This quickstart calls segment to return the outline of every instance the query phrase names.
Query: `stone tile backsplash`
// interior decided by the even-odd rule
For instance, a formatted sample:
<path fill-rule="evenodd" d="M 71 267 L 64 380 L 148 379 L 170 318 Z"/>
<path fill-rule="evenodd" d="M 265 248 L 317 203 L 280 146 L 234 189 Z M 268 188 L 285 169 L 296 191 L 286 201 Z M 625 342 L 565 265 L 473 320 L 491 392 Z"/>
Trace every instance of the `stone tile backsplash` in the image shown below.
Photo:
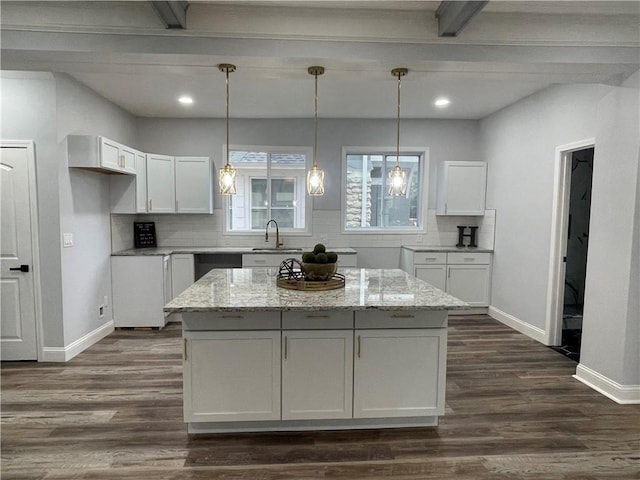
<path fill-rule="evenodd" d="M 295 235 L 281 234 L 285 246 L 294 247 L 310 247 L 320 241 L 334 247 L 399 247 L 403 245 L 447 246 L 456 245 L 458 236 L 457 225 L 478 226 L 478 247 L 493 249 L 494 242 L 496 210 L 486 210 L 483 217 L 452 217 L 435 215 L 435 210 L 428 210 L 426 232 L 421 234 L 350 234 L 341 233 L 341 211 L 313 211 L 312 220 L 312 235 Z M 133 248 L 133 221 L 155 221 L 158 246 L 203 246 L 229 246 L 260 247 L 265 245 L 263 234 L 241 235 L 223 235 L 223 210 L 215 209 L 213 215 L 129 215 L 111 214 L 112 251 L 116 251 Z"/>

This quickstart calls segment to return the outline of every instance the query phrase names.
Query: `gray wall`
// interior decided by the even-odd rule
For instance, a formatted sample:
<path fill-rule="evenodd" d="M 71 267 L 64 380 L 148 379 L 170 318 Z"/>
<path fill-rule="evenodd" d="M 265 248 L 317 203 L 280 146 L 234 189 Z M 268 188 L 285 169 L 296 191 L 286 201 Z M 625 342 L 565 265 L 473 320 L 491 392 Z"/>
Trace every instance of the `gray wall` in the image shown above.
<path fill-rule="evenodd" d="M 626 335 L 638 320 L 630 318 L 629 306 L 631 291 L 631 265 L 640 261 L 632 248 L 635 210 L 624 206 L 636 198 L 638 169 L 638 90 L 596 85 L 553 86 L 480 121 L 485 155 L 489 163 L 487 208 L 497 209 L 495 248 L 492 283 L 492 305 L 526 323 L 544 330 L 547 292 L 555 150 L 557 146 L 592 137 L 596 138 L 588 263 L 581 363 L 622 384 L 638 385 L 637 335 L 625 349 Z"/>
<path fill-rule="evenodd" d="M 82 134 L 101 135 L 131 146 L 135 145 L 136 135 L 135 118 L 66 75 L 55 75 L 56 86 L 58 141 L 62 148 L 59 164 L 60 206 L 60 227 L 62 233 L 70 232 L 74 233 L 74 247 L 62 249 L 62 268 L 64 323 L 64 343 L 68 345 L 112 319 L 110 255 L 111 249 L 109 191 L 109 175 L 68 168 L 66 154 L 66 136 L 70 134 Z M 103 318 L 99 318 L 98 307 L 103 304 L 105 295 L 108 299 L 108 305 Z"/>
<path fill-rule="evenodd" d="M 318 164 L 325 172 L 325 196 L 313 200 L 313 210 L 341 210 L 341 156 L 343 146 L 376 147 L 394 147 L 396 143 L 396 120 L 333 119 L 318 119 Z M 205 155 L 212 157 L 217 169 L 224 164 L 223 153 L 226 131 L 224 120 L 162 119 L 143 118 L 138 123 L 140 148 L 145 151 L 173 155 Z M 429 208 L 435 208 L 435 168 L 445 160 L 482 160 L 479 145 L 478 122 L 463 120 L 406 120 L 401 123 L 401 147 L 428 147 L 430 151 L 430 169 Z M 313 119 L 230 119 L 230 144 L 239 145 L 312 146 L 314 136 Z M 222 202 L 218 196 L 213 203 L 218 208 Z"/>
<path fill-rule="evenodd" d="M 33 140 L 35 144 L 39 239 L 40 249 L 39 259 L 42 302 L 43 334 L 40 344 L 46 346 L 64 346 L 61 268 L 61 247 L 58 172 L 60 157 L 56 134 L 56 108 L 55 81 L 50 73 L 10 72 L 0 72 L 0 88 L 2 107 L 2 140 Z"/>

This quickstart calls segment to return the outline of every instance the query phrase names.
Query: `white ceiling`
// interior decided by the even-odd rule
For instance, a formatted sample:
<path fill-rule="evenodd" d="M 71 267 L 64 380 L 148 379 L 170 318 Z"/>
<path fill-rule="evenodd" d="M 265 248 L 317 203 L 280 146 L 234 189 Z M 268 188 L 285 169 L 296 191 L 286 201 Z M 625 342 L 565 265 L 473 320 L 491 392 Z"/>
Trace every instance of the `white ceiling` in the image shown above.
<path fill-rule="evenodd" d="M 239 70 L 231 75 L 231 116 L 238 118 L 308 117 L 313 115 L 313 77 L 306 72 L 309 65 L 323 65 L 327 72 L 319 78 L 319 117 L 394 118 L 396 114 L 396 80 L 389 72 L 400 65 L 411 70 L 402 83 L 402 118 L 479 119 L 554 83 L 618 83 L 638 69 L 640 62 L 640 2 L 550 2 L 490 2 L 455 39 L 438 38 L 435 14 L 439 1 L 226 1 L 208 2 L 192 1 L 188 11 L 187 31 L 165 30 L 148 2 L 2 2 L 2 69 L 65 72 L 136 116 L 159 117 L 223 117 L 225 112 L 224 76 L 215 65 L 228 62 L 236 64 Z M 453 103 L 445 111 L 433 107 L 433 99 L 447 95 Z M 177 97 L 189 93 L 196 102 L 187 108 L 178 104 Z"/>

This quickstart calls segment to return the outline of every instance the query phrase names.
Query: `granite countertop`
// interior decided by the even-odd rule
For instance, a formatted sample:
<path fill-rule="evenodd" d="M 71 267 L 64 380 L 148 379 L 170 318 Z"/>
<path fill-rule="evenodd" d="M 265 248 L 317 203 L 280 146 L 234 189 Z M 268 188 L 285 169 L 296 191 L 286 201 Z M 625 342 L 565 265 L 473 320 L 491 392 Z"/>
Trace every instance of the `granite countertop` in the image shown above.
<path fill-rule="evenodd" d="M 468 308 L 468 304 L 399 269 L 373 269 L 341 268 L 340 272 L 346 276 L 345 288 L 325 291 L 300 291 L 281 288 L 276 285 L 277 268 L 253 268 L 251 269 L 213 269 L 163 308 L 168 313 L 226 311 L 281 311 L 285 310 L 306 311 L 329 310 L 448 310 Z"/>
<path fill-rule="evenodd" d="M 260 247 L 187 247 L 177 246 L 175 247 L 137 248 L 124 250 L 112 253 L 111 256 L 154 256 L 174 254 L 266 254 L 301 254 L 304 252 L 312 250 L 313 247 L 289 247 L 282 247 L 278 249 L 269 248 L 262 250 L 253 250 Z M 328 249 L 342 255 L 358 253 L 353 248 L 345 247 L 337 247 Z"/>
<path fill-rule="evenodd" d="M 450 252 L 479 253 L 493 253 L 493 249 L 485 248 L 477 248 L 449 246 L 411 246 L 403 245 L 402 248 L 412 251 L 417 252 Z"/>

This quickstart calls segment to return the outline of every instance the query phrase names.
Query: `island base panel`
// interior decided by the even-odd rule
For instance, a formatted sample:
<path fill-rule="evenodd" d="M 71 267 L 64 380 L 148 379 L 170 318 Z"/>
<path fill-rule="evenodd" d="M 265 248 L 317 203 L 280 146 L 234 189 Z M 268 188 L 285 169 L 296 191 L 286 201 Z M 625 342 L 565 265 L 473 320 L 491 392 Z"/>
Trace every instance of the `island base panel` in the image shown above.
<path fill-rule="evenodd" d="M 438 416 L 427 416 L 423 417 L 383 418 L 324 420 L 307 421 L 305 420 L 277 421 L 220 422 L 193 422 L 188 424 L 188 434 L 215 433 L 269 432 L 282 431 L 338 430 L 390 428 L 429 427 L 434 427 L 438 425 Z"/>

